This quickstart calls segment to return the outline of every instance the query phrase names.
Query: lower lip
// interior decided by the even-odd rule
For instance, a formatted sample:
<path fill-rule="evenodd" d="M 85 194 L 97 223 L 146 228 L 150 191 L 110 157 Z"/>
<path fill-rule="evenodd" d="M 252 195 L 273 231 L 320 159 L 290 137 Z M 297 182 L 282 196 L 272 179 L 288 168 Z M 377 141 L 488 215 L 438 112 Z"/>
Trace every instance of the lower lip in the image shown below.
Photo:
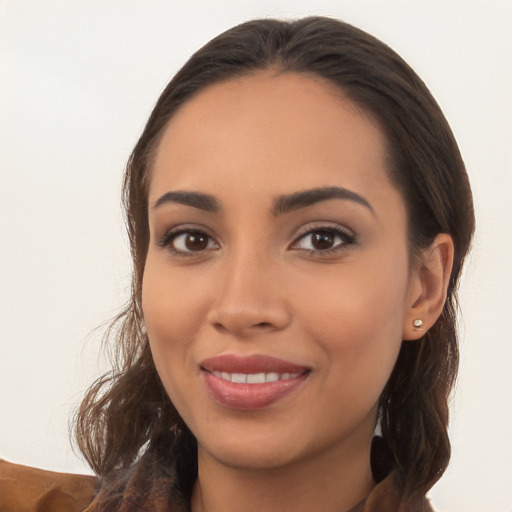
<path fill-rule="evenodd" d="M 304 373 L 295 378 L 259 384 L 253 384 L 233 383 L 224 379 L 217 377 L 210 372 L 204 371 L 204 376 L 208 390 L 215 400 L 221 405 L 225 407 L 234 409 L 251 410 L 260 409 L 270 405 L 282 399 L 292 393 L 301 386 L 307 377 L 308 373 Z"/>

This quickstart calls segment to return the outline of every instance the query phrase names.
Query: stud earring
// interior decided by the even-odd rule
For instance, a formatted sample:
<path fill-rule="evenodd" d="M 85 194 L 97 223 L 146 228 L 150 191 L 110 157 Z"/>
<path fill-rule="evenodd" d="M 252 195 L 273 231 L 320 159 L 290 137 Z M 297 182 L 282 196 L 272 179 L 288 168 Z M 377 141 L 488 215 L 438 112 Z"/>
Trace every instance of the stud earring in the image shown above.
<path fill-rule="evenodd" d="M 419 329 L 420 328 L 423 326 L 423 321 L 420 319 L 416 319 L 413 321 L 413 325 L 414 327 Z"/>

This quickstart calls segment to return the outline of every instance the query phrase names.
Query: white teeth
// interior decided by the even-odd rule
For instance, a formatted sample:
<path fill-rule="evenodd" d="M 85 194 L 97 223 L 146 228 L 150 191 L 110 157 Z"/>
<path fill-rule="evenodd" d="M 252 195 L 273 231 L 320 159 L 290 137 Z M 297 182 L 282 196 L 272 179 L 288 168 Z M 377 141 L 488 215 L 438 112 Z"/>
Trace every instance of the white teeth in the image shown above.
<path fill-rule="evenodd" d="M 247 374 L 247 378 L 246 382 L 250 384 L 260 384 L 265 382 L 265 373 L 260 373 L 256 374 Z"/>
<path fill-rule="evenodd" d="M 301 375 L 301 373 L 280 373 L 274 372 L 250 374 L 240 373 L 234 373 L 215 371 L 210 372 L 217 377 L 235 383 L 261 384 L 268 382 L 275 382 L 281 380 L 288 380 L 293 379 Z"/>
<path fill-rule="evenodd" d="M 279 380 L 279 374 L 274 372 L 270 372 L 270 373 L 265 374 L 265 382 L 274 382 Z"/>

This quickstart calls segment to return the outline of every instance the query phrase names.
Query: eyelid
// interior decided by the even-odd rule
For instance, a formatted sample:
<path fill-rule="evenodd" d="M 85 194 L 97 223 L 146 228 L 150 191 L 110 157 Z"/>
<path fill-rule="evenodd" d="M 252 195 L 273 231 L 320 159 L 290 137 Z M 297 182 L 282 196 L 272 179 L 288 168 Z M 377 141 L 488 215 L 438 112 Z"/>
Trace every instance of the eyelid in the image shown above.
<path fill-rule="evenodd" d="M 326 222 L 320 222 L 312 225 L 310 224 L 301 228 L 296 236 L 290 246 L 291 249 L 301 250 L 320 256 L 329 254 L 346 249 L 356 244 L 357 242 L 356 234 L 350 229 L 338 224 L 333 224 Z M 339 243 L 330 249 L 320 250 L 297 248 L 298 243 L 307 236 L 320 231 L 330 232 L 341 238 L 342 243 Z"/>
<path fill-rule="evenodd" d="M 293 241 L 288 248 L 302 251 L 321 256 L 347 249 L 357 243 L 356 235 L 354 231 L 342 225 L 332 223 L 329 221 L 310 223 L 301 227 L 294 236 Z M 190 225 L 186 225 L 181 224 L 168 229 L 155 242 L 158 246 L 171 251 L 174 255 L 181 256 L 198 256 L 210 251 L 219 249 L 221 245 L 215 236 L 211 234 L 209 229 L 204 226 L 195 224 Z M 191 234 L 195 233 L 205 235 L 216 246 L 197 251 L 189 251 L 179 250 L 172 246 L 172 241 L 181 235 L 186 233 Z M 319 249 L 309 249 L 297 247 L 298 243 L 307 236 L 320 231 L 330 232 L 341 239 L 341 243 L 337 243 L 334 247 L 325 250 Z"/>
<path fill-rule="evenodd" d="M 178 225 L 166 230 L 162 236 L 158 237 L 155 243 L 159 246 L 172 252 L 173 255 L 180 256 L 198 256 L 206 252 L 220 248 L 220 245 L 216 238 L 210 234 L 208 229 L 200 225 Z M 216 246 L 215 248 L 209 248 L 199 251 L 184 251 L 176 249 L 172 245 L 172 241 L 183 234 L 193 234 L 193 233 L 205 235 L 209 240 L 213 241 Z"/>
<path fill-rule="evenodd" d="M 351 229 L 345 226 L 329 221 L 317 221 L 315 222 L 309 223 L 300 227 L 294 236 L 294 241 L 296 241 L 302 237 L 312 232 L 319 231 L 332 231 L 340 233 L 350 238 L 356 238 L 356 233 Z"/>

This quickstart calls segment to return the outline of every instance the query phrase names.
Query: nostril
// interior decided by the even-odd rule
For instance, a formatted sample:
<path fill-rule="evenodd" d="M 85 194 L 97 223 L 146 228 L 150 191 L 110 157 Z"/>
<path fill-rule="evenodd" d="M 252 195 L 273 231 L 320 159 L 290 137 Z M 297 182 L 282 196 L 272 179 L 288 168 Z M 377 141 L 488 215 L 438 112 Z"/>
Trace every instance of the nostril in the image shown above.
<path fill-rule="evenodd" d="M 260 327 L 264 328 L 271 327 L 272 325 L 271 323 L 267 322 L 261 322 L 253 325 L 255 326 L 253 327 Z"/>
<path fill-rule="evenodd" d="M 268 306 L 256 308 L 254 307 L 243 307 L 239 306 L 235 307 L 223 304 L 225 305 L 216 306 L 211 309 L 208 314 L 208 322 L 218 333 L 229 333 L 242 336 L 246 336 L 258 332 L 260 333 L 283 329 L 288 325 L 289 321 L 288 311 L 279 306 Z"/>
<path fill-rule="evenodd" d="M 225 325 L 221 322 L 214 322 L 214 328 L 220 332 L 229 333 L 240 333 L 243 331 L 250 331 L 254 329 L 261 330 L 267 330 L 273 328 L 273 324 L 270 322 L 262 322 L 251 324 L 241 325 L 227 324 Z"/>
<path fill-rule="evenodd" d="M 229 331 L 222 323 L 218 322 L 217 321 L 214 325 L 214 328 L 221 332 L 229 332 Z"/>

